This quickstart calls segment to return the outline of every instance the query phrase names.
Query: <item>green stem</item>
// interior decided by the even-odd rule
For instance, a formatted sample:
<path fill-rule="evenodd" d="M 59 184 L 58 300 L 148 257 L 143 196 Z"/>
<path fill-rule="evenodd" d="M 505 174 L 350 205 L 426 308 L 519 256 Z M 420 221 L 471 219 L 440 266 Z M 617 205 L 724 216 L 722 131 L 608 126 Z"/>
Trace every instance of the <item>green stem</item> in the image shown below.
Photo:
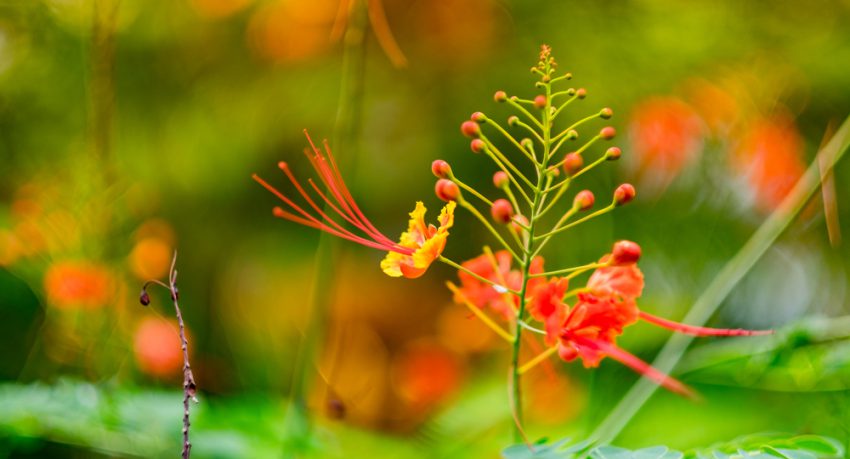
<path fill-rule="evenodd" d="M 524 244 L 524 256 L 521 264 L 522 280 L 519 299 L 519 306 L 514 334 L 515 340 L 512 347 L 511 366 L 512 410 L 515 415 L 516 423 L 514 431 L 514 438 L 517 443 L 523 439 L 522 427 L 523 413 L 521 391 L 521 374 L 519 360 L 521 348 L 523 323 L 527 302 L 528 285 L 530 278 L 530 268 L 533 257 L 535 238 L 534 233 L 541 200 L 543 196 L 542 191 L 546 175 L 546 165 L 549 159 L 551 144 L 551 84 L 544 84 L 546 95 L 546 106 L 543 110 L 542 130 L 543 134 L 543 155 L 541 163 L 537 164 L 537 185 L 532 188 L 534 195 L 530 210 L 528 234 Z"/>
<path fill-rule="evenodd" d="M 694 304 L 682 322 L 698 326 L 705 324 L 736 285 L 755 264 L 789 225 L 819 188 L 821 174 L 830 171 L 850 148 L 850 117 L 848 117 L 826 146 L 819 151 L 815 159 L 793 189 L 778 207 L 728 263 L 721 270 Z M 642 377 L 630 390 L 589 437 L 595 444 L 606 444 L 613 441 L 659 386 L 654 382 Z M 675 333 L 661 350 L 652 364 L 658 371 L 669 374 L 681 358 L 694 337 Z M 819 171 L 819 158 L 827 165 Z"/>
<path fill-rule="evenodd" d="M 475 216 L 492 234 L 513 257 L 518 262 L 522 262 L 522 260 L 513 249 L 483 215 L 472 205 L 463 199 L 459 198 L 457 202 Z"/>

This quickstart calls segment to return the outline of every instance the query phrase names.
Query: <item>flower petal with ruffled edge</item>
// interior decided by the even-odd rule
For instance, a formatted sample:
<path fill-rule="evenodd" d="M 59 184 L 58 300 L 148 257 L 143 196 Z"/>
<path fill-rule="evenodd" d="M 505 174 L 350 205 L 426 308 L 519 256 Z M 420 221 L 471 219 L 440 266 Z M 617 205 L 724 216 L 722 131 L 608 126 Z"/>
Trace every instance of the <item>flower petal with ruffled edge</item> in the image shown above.
<path fill-rule="evenodd" d="M 413 250 L 411 255 L 390 251 L 381 263 L 382 271 L 392 277 L 417 278 L 423 274 L 434 260 L 438 258 L 444 249 L 449 234 L 448 229 L 452 227 L 454 218 L 453 214 L 456 204 L 453 200 L 444 206 L 438 219 L 439 228 L 425 224 L 424 217 L 427 210 L 421 201 L 416 203 L 415 209 L 411 212 L 408 230 L 401 234 L 399 246 Z"/>

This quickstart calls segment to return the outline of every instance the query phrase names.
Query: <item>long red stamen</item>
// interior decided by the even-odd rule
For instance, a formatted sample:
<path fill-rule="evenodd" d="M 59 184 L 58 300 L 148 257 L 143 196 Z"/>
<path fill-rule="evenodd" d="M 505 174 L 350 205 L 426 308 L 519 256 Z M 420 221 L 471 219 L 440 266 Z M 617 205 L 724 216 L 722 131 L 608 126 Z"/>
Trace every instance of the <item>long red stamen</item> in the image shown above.
<path fill-rule="evenodd" d="M 686 334 L 697 336 L 757 336 L 774 334 L 774 330 L 755 330 L 733 329 L 721 329 L 705 327 L 692 326 L 672 321 L 640 311 L 640 317 L 650 323 L 667 329 Z"/>
<path fill-rule="evenodd" d="M 308 158 L 319 176 L 339 205 L 352 219 L 357 221 L 355 225 L 375 240 L 390 245 L 396 245 L 393 241 L 380 232 L 365 216 L 360 210 L 347 187 L 337 166 L 326 140 L 324 144 L 327 159 L 316 146 L 305 129 L 304 133 L 313 151 L 313 155 L 307 154 Z"/>
<path fill-rule="evenodd" d="M 337 166 L 335 160 L 327 142 L 325 140 L 324 145 L 328 160 L 339 182 L 341 190 L 348 201 L 352 208 L 357 214 L 362 222 L 372 230 L 378 238 L 390 243 L 394 243 L 379 231 L 375 227 L 368 219 L 359 208 L 353 198 L 350 192 L 344 182 Z"/>
<path fill-rule="evenodd" d="M 362 230 L 369 235 L 374 237 L 374 235 L 365 228 L 364 229 L 360 222 L 353 220 L 339 210 L 319 188 L 311 178 L 307 180 L 316 192 L 330 207 L 347 221 Z M 387 241 L 386 245 L 388 249 L 391 249 L 397 252 L 410 255 L 414 253 L 414 250 L 401 246 L 391 241 Z"/>
<path fill-rule="evenodd" d="M 293 185 L 311 207 L 326 221 L 339 231 L 354 237 L 358 237 L 348 230 L 339 225 L 336 221 L 331 218 L 313 201 L 290 171 L 286 163 L 280 162 L 279 166 Z"/>
<path fill-rule="evenodd" d="M 627 366 L 669 390 L 689 398 L 696 398 L 696 394 L 689 388 L 677 380 L 659 371 L 637 357 L 623 350 L 616 346 L 603 341 L 577 337 L 572 337 L 573 341 L 578 345 L 601 351 L 612 358 Z"/>
<path fill-rule="evenodd" d="M 253 174 L 252 178 L 269 191 L 285 203 L 291 208 L 300 214 L 306 219 L 313 222 L 321 227 L 324 226 L 320 221 L 305 211 L 275 188 L 262 179 L 257 174 Z"/>
<path fill-rule="evenodd" d="M 395 248 L 389 248 L 375 242 L 353 235 L 342 233 L 334 229 L 315 220 L 308 220 L 297 216 L 286 211 L 279 207 L 274 207 L 273 212 L 275 216 L 281 218 L 326 232 L 335 236 L 355 242 L 368 247 L 384 251 L 390 250 L 395 251 Z"/>

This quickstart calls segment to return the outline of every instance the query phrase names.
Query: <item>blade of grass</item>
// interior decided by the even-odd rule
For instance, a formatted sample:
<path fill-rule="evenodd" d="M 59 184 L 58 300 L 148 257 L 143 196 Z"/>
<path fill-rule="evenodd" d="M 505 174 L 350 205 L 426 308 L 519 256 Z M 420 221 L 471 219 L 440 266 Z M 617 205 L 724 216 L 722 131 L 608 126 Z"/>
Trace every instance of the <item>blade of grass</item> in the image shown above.
<path fill-rule="evenodd" d="M 821 174 L 832 170 L 850 146 L 850 117 L 848 117 L 826 146 L 819 151 L 815 159 L 790 193 L 736 254 L 723 268 L 697 300 L 683 322 L 699 326 L 704 325 L 717 309 L 733 288 L 754 265 L 792 221 L 809 200 L 819 189 Z M 589 437 L 595 444 L 606 444 L 615 439 L 632 418 L 655 391 L 658 386 L 649 379 L 641 378 L 626 394 Z M 669 374 L 683 355 L 694 337 L 676 334 L 669 339 L 652 364 L 659 371 Z M 819 158 L 827 159 L 820 170 Z"/>

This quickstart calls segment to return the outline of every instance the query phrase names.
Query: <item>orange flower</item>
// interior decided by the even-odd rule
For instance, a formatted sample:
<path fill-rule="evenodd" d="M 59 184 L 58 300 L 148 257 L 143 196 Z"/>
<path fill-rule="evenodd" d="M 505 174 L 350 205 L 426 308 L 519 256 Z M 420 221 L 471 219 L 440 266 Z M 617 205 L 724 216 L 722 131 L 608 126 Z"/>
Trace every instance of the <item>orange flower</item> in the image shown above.
<path fill-rule="evenodd" d="M 545 324 L 547 344 L 551 345 L 556 342 L 555 338 L 563 320 L 568 307 L 562 300 L 568 288 L 568 279 L 564 278 L 552 278 L 551 280 L 538 283 L 531 291 L 533 296 L 528 307 L 530 315 L 537 320 Z"/>
<path fill-rule="evenodd" d="M 398 246 L 410 249 L 412 253 L 408 254 L 396 251 L 389 251 L 381 264 L 382 271 L 392 277 L 399 277 L 416 278 L 421 276 L 435 259 L 440 256 L 445 246 L 449 228 L 453 225 L 453 212 L 456 205 L 455 201 L 450 201 L 442 210 L 438 219 L 439 229 L 432 225 L 426 225 L 424 218 L 426 210 L 422 202 L 417 202 L 415 209 L 411 212 L 408 230 L 402 234 Z"/>
<path fill-rule="evenodd" d="M 421 276 L 444 249 L 449 229 L 453 224 L 453 212 L 457 203 L 451 201 L 443 208 L 438 219 L 440 228 L 425 224 L 424 217 L 426 209 L 420 201 L 411 213 L 408 231 L 402 234 L 400 243 L 395 243 L 382 233 L 367 219 L 354 200 L 338 169 L 334 158 L 326 141 L 324 143 L 325 153 L 318 149 L 307 134 L 313 155 L 307 154 L 320 179 L 327 189 L 324 193 L 312 179 L 308 179 L 309 184 L 326 205 L 344 221 L 339 222 L 323 211 L 292 173 L 285 161 L 277 164 L 314 213 L 310 213 L 254 173 L 253 179 L 278 197 L 290 210 L 277 207 L 273 208 L 274 216 L 302 224 L 363 245 L 389 252 L 381 264 L 382 271 L 391 276 L 413 278 Z M 346 228 L 344 222 L 356 227 L 362 234 L 358 234 Z"/>
<path fill-rule="evenodd" d="M 461 282 L 460 293 L 455 295 L 455 302 L 462 303 L 464 298 L 480 309 L 487 307 L 500 314 L 507 321 L 514 320 L 519 303 L 519 297 L 498 291 L 493 286 L 464 271 L 458 271 L 458 276 Z M 507 250 L 495 252 L 492 257 L 487 253 L 462 263 L 463 267 L 483 278 L 517 292 L 522 286 L 522 273 L 518 270 L 511 270 L 512 256 Z M 537 274 L 543 272 L 543 257 L 535 257 L 529 269 L 530 274 Z M 532 278 L 529 282 L 528 290 L 532 292 L 534 287 L 546 281 L 541 278 Z"/>
<path fill-rule="evenodd" d="M 629 127 L 630 138 L 636 162 L 637 173 L 643 179 L 665 186 L 677 175 L 685 165 L 699 154 L 702 148 L 703 126 L 702 120 L 690 106 L 676 98 L 653 98 L 645 101 L 634 108 Z"/>
<path fill-rule="evenodd" d="M 89 309 L 96 308 L 104 305 L 109 301 L 112 287 L 112 276 L 104 267 L 86 262 L 65 261 L 52 264 L 45 274 L 44 287 L 49 303 L 64 310 L 77 307 Z"/>
<path fill-rule="evenodd" d="M 759 120 L 753 123 L 744 134 L 739 146 L 735 151 L 732 160 L 734 168 L 747 177 L 748 183 L 755 196 L 756 206 L 765 211 L 770 211 L 776 208 L 793 187 L 805 171 L 805 165 L 802 159 L 803 153 L 803 140 L 790 116 L 782 114 Z"/>
<path fill-rule="evenodd" d="M 549 339 L 557 338 L 559 356 L 567 362 L 580 358 L 585 367 L 596 367 L 606 355 L 628 366 L 670 390 L 687 396 L 692 392 L 680 382 L 662 373 L 616 345 L 616 337 L 623 333 L 624 328 L 635 323 L 640 319 L 677 332 L 700 336 L 743 336 L 769 334 L 773 331 L 752 331 L 736 329 L 718 329 L 685 325 L 657 317 L 639 310 L 636 301 L 643 289 L 643 275 L 637 267 L 635 258 L 631 262 L 602 267 L 596 270 L 588 281 L 586 292 L 579 293 L 577 303 L 570 309 L 560 327 L 556 330 L 557 336 L 552 336 L 552 331 L 547 328 Z M 639 247 L 630 241 L 621 241 L 615 244 L 613 254 L 623 247 L 636 248 L 639 255 Z M 602 264 L 612 260 L 611 254 L 602 257 Z"/>

